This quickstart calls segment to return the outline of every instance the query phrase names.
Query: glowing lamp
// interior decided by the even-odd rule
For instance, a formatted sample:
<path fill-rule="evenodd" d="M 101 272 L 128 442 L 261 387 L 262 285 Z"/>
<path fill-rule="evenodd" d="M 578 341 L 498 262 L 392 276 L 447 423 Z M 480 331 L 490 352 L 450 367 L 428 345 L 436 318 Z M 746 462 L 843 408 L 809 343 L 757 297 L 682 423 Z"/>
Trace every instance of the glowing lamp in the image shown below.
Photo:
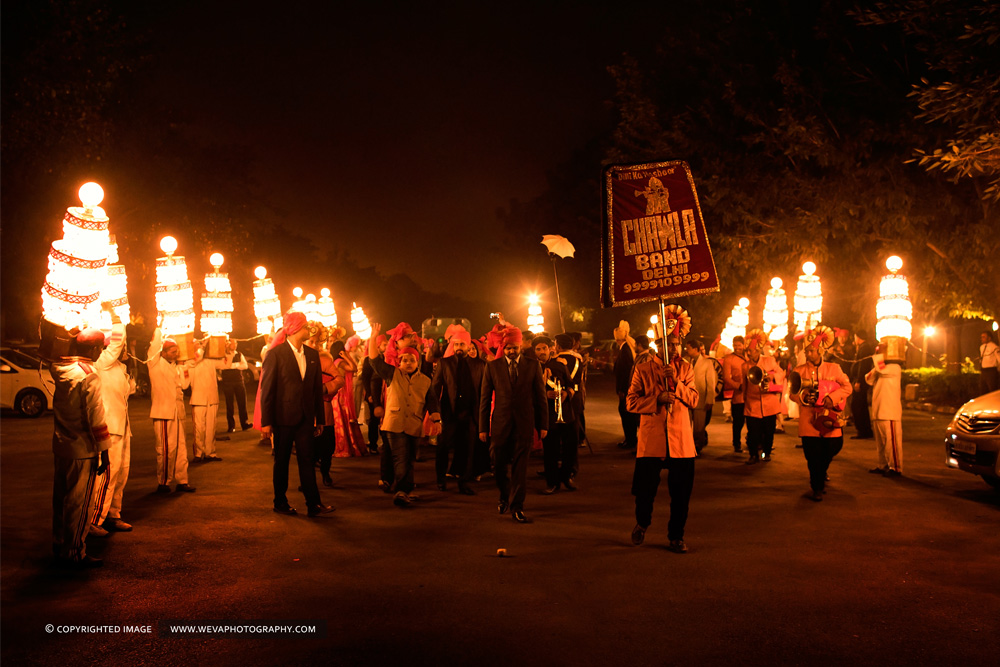
<path fill-rule="evenodd" d="M 300 287 L 297 287 L 293 288 L 293 294 L 296 298 L 301 299 L 303 296 L 303 289 Z"/>
<path fill-rule="evenodd" d="M 361 340 L 367 340 L 371 337 L 372 331 L 369 321 L 362 308 L 353 303 L 351 314 L 352 328 Z"/>
<path fill-rule="evenodd" d="M 213 253 L 209 259 L 210 263 L 217 271 L 221 267 L 224 262 L 224 256 L 220 253 Z"/>
<path fill-rule="evenodd" d="M 178 241 L 173 236 L 164 236 L 161 240 L 159 245 L 162 251 L 169 257 L 178 249 Z"/>
<path fill-rule="evenodd" d="M 912 305 L 909 298 L 907 279 L 898 273 L 904 264 L 899 256 L 890 256 L 885 264 L 890 273 L 881 278 L 880 294 L 876 307 L 876 337 L 883 345 L 883 352 L 887 361 L 905 361 L 907 341 L 912 337 Z"/>
<path fill-rule="evenodd" d="M 794 314 L 793 319 L 797 332 L 803 332 L 822 321 L 822 295 L 821 282 L 818 276 L 815 276 L 816 266 L 813 262 L 805 262 L 802 268 L 804 274 L 799 276 L 794 297 Z"/>
<path fill-rule="evenodd" d="M 267 334 L 283 326 L 282 309 L 272 280 L 266 277 L 268 272 L 264 266 L 258 266 L 255 270 L 255 275 L 258 279 L 253 283 L 254 311 L 257 322 L 257 334 Z"/>
<path fill-rule="evenodd" d="M 730 316 L 728 317 L 723 331 L 720 336 L 720 344 L 729 349 L 733 349 L 733 338 L 737 336 L 744 336 L 749 322 L 749 316 L 748 307 L 750 303 L 748 298 L 744 297 L 739 299 L 738 303 L 733 309 Z"/>
<path fill-rule="evenodd" d="M 323 287 L 320 292 L 320 297 L 316 305 L 318 321 L 327 328 L 336 326 L 338 321 L 334 303 L 331 297 L 330 289 Z"/>
<path fill-rule="evenodd" d="M 119 259 L 118 248 L 115 236 L 111 234 L 109 241 L 108 259 L 105 278 L 101 285 L 100 292 L 100 301 L 110 303 L 113 310 L 123 322 L 130 322 L 130 309 L 127 292 L 127 278 L 125 267 L 118 263 Z M 101 317 L 101 329 L 107 333 L 111 332 L 113 325 L 110 313 L 102 310 Z"/>
<path fill-rule="evenodd" d="M 536 334 L 544 332 L 544 318 L 537 294 L 530 294 L 529 301 L 527 321 L 529 331 Z"/>
<path fill-rule="evenodd" d="M 78 195 L 84 207 L 92 209 L 100 204 L 103 200 L 105 194 L 103 189 L 97 182 L 87 182 L 78 190 Z"/>
<path fill-rule="evenodd" d="M 992 331 L 996 332 L 1000 326 L 997 321 L 993 321 L 992 325 L 991 326 Z"/>
<path fill-rule="evenodd" d="M 931 325 L 925 327 L 923 331 L 923 336 L 928 337 L 933 336 L 936 332 L 936 327 Z"/>
<path fill-rule="evenodd" d="M 199 322 L 201 332 L 205 335 L 215 337 L 223 337 L 232 332 L 232 314 L 234 310 L 232 298 L 232 289 L 228 274 L 218 272 L 225 260 L 221 253 L 216 252 L 211 255 L 209 260 L 215 270 L 205 275 L 205 284 L 206 292 L 202 293 L 201 305 L 202 309 L 202 315 Z M 223 351 L 223 346 L 217 341 L 209 347 L 208 356 L 216 357 Z"/>
<path fill-rule="evenodd" d="M 763 316 L 764 328 L 773 342 L 779 345 L 788 335 L 788 312 L 787 295 L 782 288 L 783 282 L 780 277 L 773 277 L 770 282 L 771 288 L 766 295 Z"/>

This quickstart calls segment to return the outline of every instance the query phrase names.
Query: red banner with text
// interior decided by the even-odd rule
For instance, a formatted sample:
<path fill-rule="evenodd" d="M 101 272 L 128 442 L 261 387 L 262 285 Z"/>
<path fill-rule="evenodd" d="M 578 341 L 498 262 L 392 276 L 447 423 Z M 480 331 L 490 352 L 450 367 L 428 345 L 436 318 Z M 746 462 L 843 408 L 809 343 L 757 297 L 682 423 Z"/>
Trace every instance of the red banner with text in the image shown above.
<path fill-rule="evenodd" d="M 604 216 L 606 234 L 602 255 L 602 306 L 607 307 L 621 306 L 663 298 L 700 294 L 721 291 L 690 167 L 683 161 L 627 165 L 614 165 L 606 168 L 604 174 L 605 209 Z"/>

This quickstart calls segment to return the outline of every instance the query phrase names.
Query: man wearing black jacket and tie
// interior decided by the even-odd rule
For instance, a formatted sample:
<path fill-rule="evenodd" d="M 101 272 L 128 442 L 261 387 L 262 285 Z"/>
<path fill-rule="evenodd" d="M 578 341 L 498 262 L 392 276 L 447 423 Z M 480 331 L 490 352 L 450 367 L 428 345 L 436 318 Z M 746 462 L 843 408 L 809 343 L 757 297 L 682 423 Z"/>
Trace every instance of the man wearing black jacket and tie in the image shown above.
<path fill-rule="evenodd" d="M 295 447 L 301 488 L 306 500 L 308 516 L 313 517 L 333 511 L 333 507 L 322 504 L 316 480 L 313 451 L 313 441 L 322 431 L 325 421 L 319 352 L 303 344 L 311 336 L 303 313 L 293 311 L 284 318 L 284 327 L 273 340 L 263 363 L 260 389 L 261 395 L 261 424 L 263 438 L 274 436 L 274 464 L 273 468 L 274 512 L 293 516 L 297 511 L 288 504 L 287 495 L 289 463 L 293 443 Z"/>
<path fill-rule="evenodd" d="M 500 347 L 501 356 L 486 365 L 481 387 L 479 409 L 479 438 L 484 442 L 490 439 L 490 448 L 495 470 L 495 477 L 500 494 L 498 510 L 501 515 L 510 507 L 514 522 L 527 523 L 523 510 L 528 459 L 534 430 L 539 430 L 541 439 L 546 437 L 548 426 L 548 413 L 540 364 L 521 355 L 522 334 L 518 328 L 509 325 L 503 330 Z M 495 396 L 491 421 L 491 405 Z"/>
<path fill-rule="evenodd" d="M 446 475 L 448 468 L 449 452 L 453 452 L 455 468 L 459 475 L 458 490 L 462 495 L 476 495 L 470 486 L 473 477 L 474 451 L 478 423 L 480 400 L 479 393 L 486 364 L 483 360 L 467 358 L 467 350 L 471 344 L 471 335 L 462 327 L 453 334 L 445 354 L 435 367 L 432 382 L 432 391 L 441 408 L 442 432 L 439 438 L 436 455 L 436 470 L 438 489 L 446 491 Z"/>

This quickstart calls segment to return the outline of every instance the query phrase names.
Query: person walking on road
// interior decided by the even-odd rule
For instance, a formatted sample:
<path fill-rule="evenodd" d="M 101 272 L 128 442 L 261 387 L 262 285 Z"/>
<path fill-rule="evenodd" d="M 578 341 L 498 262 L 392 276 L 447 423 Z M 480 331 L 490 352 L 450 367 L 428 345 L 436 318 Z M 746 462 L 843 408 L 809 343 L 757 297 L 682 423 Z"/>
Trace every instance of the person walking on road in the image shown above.
<path fill-rule="evenodd" d="M 635 361 L 635 340 L 630 337 L 630 326 L 627 321 L 621 320 L 619 326 L 614 329 L 614 338 L 618 351 L 613 368 L 616 390 L 619 400 L 618 410 L 623 430 L 623 440 L 618 446 L 623 449 L 634 451 L 637 447 L 637 432 L 639 424 L 639 416 L 628 411 L 626 405 L 626 396 L 630 385 L 632 373 Z"/>
<path fill-rule="evenodd" d="M 898 362 L 884 362 L 880 353 L 874 357 L 874 365 L 864 378 L 867 384 L 873 386 L 872 411 L 872 423 L 875 438 L 878 466 L 868 472 L 888 477 L 899 477 L 902 473 L 902 421 L 901 383 L 902 367 Z"/>
<path fill-rule="evenodd" d="M 178 492 L 194 492 L 195 488 L 188 485 L 188 462 L 184 426 L 185 411 L 182 391 L 190 386 L 190 375 L 187 368 L 177 364 L 180 352 L 177 342 L 170 338 L 163 338 L 161 328 L 156 328 L 150 345 L 147 363 L 151 387 L 151 405 L 150 416 L 153 421 L 154 436 L 156 440 L 158 493 L 167 494 L 171 493 L 170 482 L 176 480 Z"/>
<path fill-rule="evenodd" d="M 664 366 L 661 354 L 641 356 L 637 361 L 627 397 L 628 410 L 641 415 L 632 490 L 635 501 L 636 524 L 632 532 L 632 543 L 637 546 L 643 543 L 645 534 L 651 524 L 653 508 L 663 469 L 668 470 L 667 483 L 671 501 L 668 528 L 669 551 L 685 554 L 688 549 L 684 540 L 684 535 L 694 477 L 696 450 L 693 434 L 690 410 L 698 401 L 693 369 L 681 356 L 681 340 L 690 330 L 691 320 L 687 312 L 678 306 L 669 305 L 664 323 L 654 325 L 661 333 L 657 344 L 661 351 L 666 344 L 670 362 Z M 661 337 L 664 329 L 668 332 L 666 338 Z"/>
<path fill-rule="evenodd" d="M 698 403 L 691 409 L 693 424 L 693 433 L 696 449 L 699 453 L 708 443 L 707 426 L 711 419 L 716 393 L 717 375 L 715 364 L 702 353 L 702 347 L 698 340 L 690 340 L 685 345 L 686 351 L 694 372 L 695 385 L 699 398 Z"/>

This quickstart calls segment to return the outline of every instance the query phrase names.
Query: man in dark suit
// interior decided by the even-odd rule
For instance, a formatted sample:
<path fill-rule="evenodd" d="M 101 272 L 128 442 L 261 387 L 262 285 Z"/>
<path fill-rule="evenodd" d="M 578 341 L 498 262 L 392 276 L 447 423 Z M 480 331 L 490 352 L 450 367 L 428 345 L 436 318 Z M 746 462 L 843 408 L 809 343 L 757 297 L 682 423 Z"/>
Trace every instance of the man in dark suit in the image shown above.
<path fill-rule="evenodd" d="M 333 511 L 333 507 L 322 504 L 316 480 L 312 440 L 321 433 L 325 422 L 319 352 L 303 344 L 311 335 L 305 316 L 299 312 L 291 312 L 285 317 L 283 329 L 274 339 L 263 363 L 260 391 L 262 436 L 267 437 L 274 435 L 274 464 L 273 468 L 274 512 L 293 516 L 297 511 L 289 505 L 286 494 L 288 485 L 289 463 L 293 443 L 295 447 L 301 488 L 306 500 L 308 516 L 312 517 Z"/>
<path fill-rule="evenodd" d="M 540 364 L 521 355 L 522 336 L 520 330 L 508 325 L 503 331 L 500 346 L 501 356 L 487 364 L 482 380 L 479 408 L 479 437 L 484 443 L 490 438 L 495 477 L 500 494 L 498 510 L 501 515 L 510 507 L 515 522 L 526 523 L 523 507 L 526 491 L 526 470 L 534 430 L 540 431 L 540 437 L 544 439 L 548 428 L 548 413 Z M 495 401 L 491 420 L 490 410 L 495 394 Z"/>
<path fill-rule="evenodd" d="M 471 343 L 471 335 L 463 329 L 453 334 L 445 355 L 436 365 L 432 381 L 432 391 L 441 408 L 442 432 L 438 440 L 436 455 L 436 469 L 438 489 L 445 491 L 449 452 L 454 452 L 455 468 L 459 475 L 458 491 L 465 495 L 476 495 L 469 485 L 474 477 L 474 447 L 478 430 L 479 394 L 486 362 L 477 358 L 469 359 L 466 352 Z"/>
<path fill-rule="evenodd" d="M 851 406 L 855 427 L 858 433 L 850 439 L 873 439 L 874 435 L 869 411 L 868 386 L 865 380 L 865 376 L 874 366 L 873 358 L 874 348 L 867 340 L 867 332 L 863 330 L 857 330 L 855 336 L 856 355 L 850 376 L 853 386 L 853 392 L 851 396 Z"/>

